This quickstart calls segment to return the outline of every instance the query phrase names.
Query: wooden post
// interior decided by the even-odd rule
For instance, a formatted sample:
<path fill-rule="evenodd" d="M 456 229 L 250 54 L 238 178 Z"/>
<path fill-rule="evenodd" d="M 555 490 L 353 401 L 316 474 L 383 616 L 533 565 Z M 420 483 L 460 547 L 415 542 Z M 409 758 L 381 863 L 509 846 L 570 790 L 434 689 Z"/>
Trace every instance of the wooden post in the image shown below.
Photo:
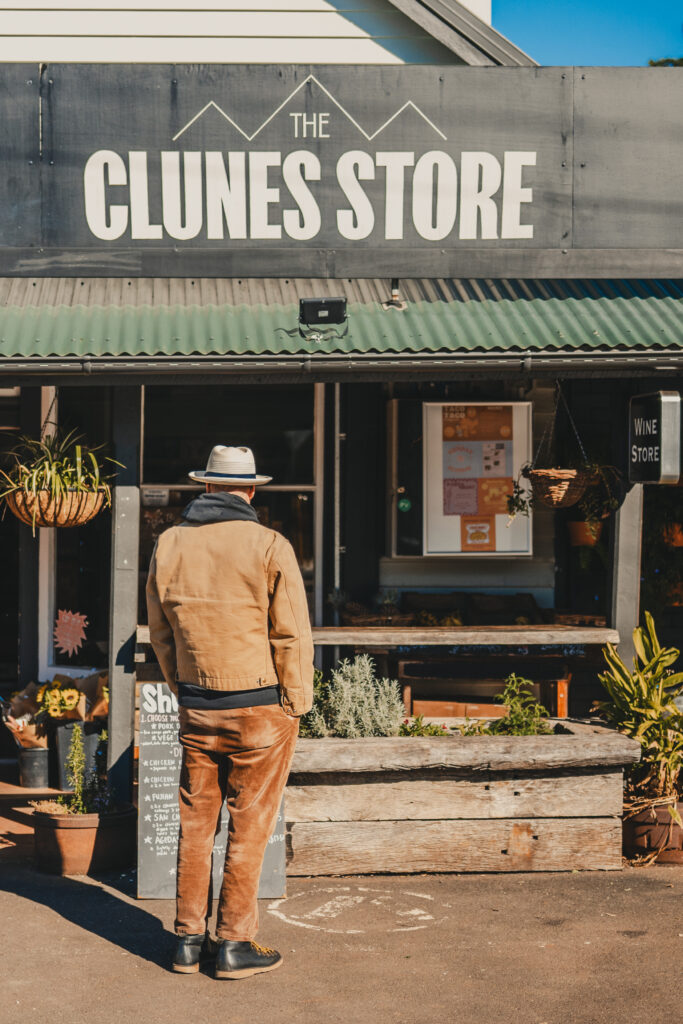
<path fill-rule="evenodd" d="M 19 545 L 18 550 L 19 570 L 18 593 L 18 679 L 21 688 L 30 682 L 38 680 L 39 651 L 38 636 L 38 614 L 39 545 L 38 534 L 34 538 L 31 527 L 19 523 L 18 528 Z M 41 403 L 41 392 L 39 387 L 21 388 L 20 409 L 20 424 L 22 433 L 34 437 L 39 435 L 41 427 L 40 413 Z"/>
<path fill-rule="evenodd" d="M 619 653 L 629 667 L 634 653 L 632 631 L 639 623 L 640 601 L 641 554 L 643 504 L 643 485 L 635 484 L 628 493 L 623 504 L 616 514 L 613 534 L 612 563 L 611 626 L 620 633 Z"/>
<path fill-rule="evenodd" d="M 135 698 L 134 656 L 138 609 L 140 487 L 141 387 L 128 386 L 113 388 L 113 421 L 112 426 L 114 457 L 126 467 L 118 470 L 112 491 L 112 542 L 111 549 L 109 686 L 110 694 L 108 765 L 110 781 L 120 799 L 129 800 L 132 792 L 133 769 Z"/>

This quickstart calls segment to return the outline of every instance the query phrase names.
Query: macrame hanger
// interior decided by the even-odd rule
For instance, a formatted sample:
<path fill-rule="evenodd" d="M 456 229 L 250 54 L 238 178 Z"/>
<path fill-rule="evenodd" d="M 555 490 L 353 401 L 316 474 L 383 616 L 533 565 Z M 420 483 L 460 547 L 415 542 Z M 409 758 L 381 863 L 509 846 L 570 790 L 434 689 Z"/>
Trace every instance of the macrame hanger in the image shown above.
<path fill-rule="evenodd" d="M 40 436 L 41 440 L 44 438 L 47 428 L 50 423 L 57 429 L 57 422 L 50 419 L 53 410 L 57 399 L 57 393 L 56 388 L 50 405 L 41 426 Z"/>
<path fill-rule="evenodd" d="M 585 450 L 583 445 L 574 420 L 563 392 L 562 392 L 559 381 L 556 382 L 558 398 L 562 400 L 568 419 L 573 431 L 581 456 L 583 464 L 586 465 L 588 461 Z"/>
<path fill-rule="evenodd" d="M 540 441 L 533 458 L 531 468 L 535 469 L 540 456 L 546 447 L 550 453 L 552 440 L 555 435 L 557 423 L 557 415 L 559 407 L 561 401 L 567 414 L 584 466 L 588 462 L 585 450 L 559 381 L 555 381 L 555 400 L 552 418 L 546 425 Z"/>

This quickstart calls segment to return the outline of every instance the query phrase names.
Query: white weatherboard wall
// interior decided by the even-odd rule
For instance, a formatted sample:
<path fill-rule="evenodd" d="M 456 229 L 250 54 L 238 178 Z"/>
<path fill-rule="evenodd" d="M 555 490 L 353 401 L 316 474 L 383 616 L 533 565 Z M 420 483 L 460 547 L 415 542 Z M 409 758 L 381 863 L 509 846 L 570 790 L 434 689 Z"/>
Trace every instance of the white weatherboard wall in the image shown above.
<path fill-rule="evenodd" d="M 195 10 L 184 0 L 109 0 L 99 8 L 90 0 L 40 0 L 39 7 L 24 0 L 14 0 L 14 6 L 0 7 L 0 62 L 43 62 L 248 63 L 423 64 L 460 63 L 457 57 L 385 0 L 276 0 L 200 0 Z M 472 0 L 468 7 L 490 23 L 490 0 Z"/>

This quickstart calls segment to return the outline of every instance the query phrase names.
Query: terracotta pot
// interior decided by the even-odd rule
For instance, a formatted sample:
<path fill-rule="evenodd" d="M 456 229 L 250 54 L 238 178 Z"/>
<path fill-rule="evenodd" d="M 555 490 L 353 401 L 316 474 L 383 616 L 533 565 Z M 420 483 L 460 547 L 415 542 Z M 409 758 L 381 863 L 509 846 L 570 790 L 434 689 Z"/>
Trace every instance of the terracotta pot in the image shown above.
<path fill-rule="evenodd" d="M 663 529 L 663 537 L 665 544 L 671 547 L 683 547 L 683 524 L 679 523 L 671 523 Z"/>
<path fill-rule="evenodd" d="M 124 869 L 133 865 L 135 860 L 135 827 L 137 812 L 133 805 L 125 805 L 121 810 L 102 815 L 94 814 L 75 815 L 34 812 L 35 842 L 35 859 L 37 868 L 48 873 L 66 876 L 118 869 Z"/>
<path fill-rule="evenodd" d="M 32 496 L 21 491 L 13 491 L 5 495 L 6 504 L 12 513 L 25 524 L 32 527 L 72 527 L 85 524 L 99 513 L 104 505 L 105 497 L 104 490 L 91 492 L 69 491 L 59 499 L 53 499 L 48 490 L 41 490 Z"/>
<path fill-rule="evenodd" d="M 568 526 L 571 546 L 583 546 L 592 547 L 597 545 L 603 530 L 603 522 L 597 522 L 590 525 L 583 521 L 569 521 Z"/>
<path fill-rule="evenodd" d="M 623 839 L 623 851 L 626 856 L 642 856 L 660 849 L 655 859 L 657 863 L 670 863 L 683 864 L 683 829 L 672 821 L 668 808 L 664 806 L 647 809 L 623 821 L 622 835 Z M 677 806 L 679 813 L 683 819 L 683 801 L 678 801 Z"/>

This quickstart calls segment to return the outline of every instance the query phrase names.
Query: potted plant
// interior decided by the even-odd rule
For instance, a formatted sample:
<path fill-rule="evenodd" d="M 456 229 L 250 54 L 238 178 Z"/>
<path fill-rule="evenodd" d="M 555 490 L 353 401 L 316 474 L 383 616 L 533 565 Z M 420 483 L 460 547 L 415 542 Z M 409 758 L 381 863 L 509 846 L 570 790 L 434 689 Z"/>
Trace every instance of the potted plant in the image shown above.
<path fill-rule="evenodd" d="M 36 865 L 40 870 L 61 875 L 84 875 L 90 872 L 127 868 L 133 863 L 135 854 L 135 828 L 136 810 L 132 805 L 118 803 L 108 784 L 106 773 L 106 731 L 101 735 L 94 770 L 87 771 L 81 724 L 76 724 L 72 734 L 67 765 L 72 792 L 59 797 L 56 801 L 33 802 L 33 822 L 35 829 L 35 851 Z"/>
<path fill-rule="evenodd" d="M 670 669 L 681 653 L 675 648 L 662 648 L 658 640 L 652 615 L 645 612 L 645 627 L 637 627 L 633 633 L 635 652 L 633 670 L 628 669 L 611 643 L 603 651 L 608 668 L 599 677 L 610 699 L 596 703 L 597 711 L 612 725 L 641 744 L 641 760 L 631 768 L 626 777 L 623 836 L 625 854 L 642 857 L 647 862 L 654 860 L 683 863 L 683 804 L 681 800 L 683 783 L 683 713 L 677 701 L 683 694 L 683 672 L 673 673 Z"/>
<path fill-rule="evenodd" d="M 58 431 L 53 434 L 42 435 L 39 439 L 22 436 L 17 447 L 7 454 L 13 463 L 8 471 L 0 470 L 0 476 L 5 486 L 0 495 L 11 512 L 34 531 L 36 527 L 70 527 L 82 525 L 98 514 L 103 507 L 111 505 L 111 493 L 108 481 L 115 474 L 105 474 L 97 454 L 103 446 L 91 447 L 82 444 L 82 437 L 73 431 L 63 434 Z M 105 456 L 102 461 L 121 466 L 118 462 Z"/>
<path fill-rule="evenodd" d="M 558 381 L 552 419 L 544 432 L 532 462 L 522 466 L 507 502 L 507 511 L 511 518 L 518 514 L 528 515 L 534 505 L 543 505 L 554 509 L 567 508 L 580 504 L 583 520 L 591 526 L 591 532 L 597 532 L 594 524 L 619 506 L 620 501 L 617 494 L 621 486 L 621 475 L 617 469 L 589 459 L 566 400 Z M 575 443 L 576 455 L 573 460 L 561 460 L 557 453 L 556 427 L 560 405 L 564 410 Z"/>

